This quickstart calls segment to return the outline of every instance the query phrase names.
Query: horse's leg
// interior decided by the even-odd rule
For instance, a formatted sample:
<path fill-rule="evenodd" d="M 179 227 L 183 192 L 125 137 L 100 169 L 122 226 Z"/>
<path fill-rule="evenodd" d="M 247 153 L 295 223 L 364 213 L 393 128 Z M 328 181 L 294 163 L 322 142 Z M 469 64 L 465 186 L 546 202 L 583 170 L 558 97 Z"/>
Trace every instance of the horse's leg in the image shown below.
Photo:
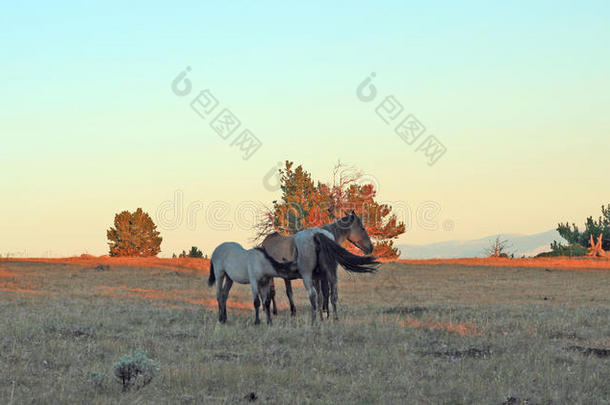
<path fill-rule="evenodd" d="M 271 313 L 270 309 L 271 303 L 271 283 L 268 281 L 263 281 L 259 286 L 261 297 L 263 301 L 263 307 L 264 307 L 267 319 L 267 324 L 270 325 L 272 324 Z"/>
<path fill-rule="evenodd" d="M 291 316 L 295 316 L 296 314 L 296 308 L 294 304 L 293 297 L 293 293 L 291 285 L 291 280 L 287 279 L 284 279 L 286 294 L 289 300 L 290 306 Z"/>
<path fill-rule="evenodd" d="M 312 326 L 315 322 L 317 302 L 317 294 L 312 279 L 314 270 L 317 264 L 317 259 L 316 246 L 313 240 L 305 240 L 301 241 L 297 238 L 295 238 L 297 243 L 297 248 L 299 252 L 297 259 L 297 268 L 303 280 L 303 283 L 309 295 L 311 307 L 311 320 Z"/>
<path fill-rule="evenodd" d="M 226 276 L 224 285 L 223 290 L 223 315 L 225 322 L 227 318 L 227 302 L 229 294 L 229 292 L 232 286 L 233 282 L 228 276 Z"/>
<path fill-rule="evenodd" d="M 324 320 L 323 313 L 323 304 L 324 296 L 322 292 L 322 285 L 323 281 L 321 277 L 320 278 L 319 276 L 313 279 L 315 290 L 316 288 L 318 310 L 320 315 L 320 320 L 322 321 Z M 318 270 L 317 268 L 316 271 Z"/>
<path fill-rule="evenodd" d="M 312 274 L 307 274 L 302 274 L 303 279 L 303 283 L 305 287 L 308 292 L 311 306 L 311 324 L 314 325 L 316 317 L 317 299 L 317 295 L 312 278 Z"/>
<path fill-rule="evenodd" d="M 257 286 L 257 282 L 253 279 L 250 283 L 252 292 L 253 300 L 253 304 L 255 311 L 255 325 L 261 324 L 260 323 L 259 312 L 259 308 L 261 303 L 260 301 L 258 288 Z"/>
<path fill-rule="evenodd" d="M 273 306 L 273 314 L 276 315 L 278 315 L 277 314 L 276 293 L 274 281 L 274 279 L 272 278 L 270 283 L 270 298 L 272 302 Z"/>
<path fill-rule="evenodd" d="M 324 298 L 324 303 L 328 318 L 330 316 L 329 301 L 329 288 L 330 290 L 330 297 L 333 305 L 334 319 L 337 320 L 336 302 L 338 297 L 337 292 L 337 263 L 326 255 L 319 255 L 318 259 L 321 270 L 320 272 L 323 278 L 323 283 L 322 287 Z"/>
<path fill-rule="evenodd" d="M 338 294 L 338 283 L 337 270 L 337 266 L 335 265 L 333 270 L 329 274 L 330 296 L 333 308 L 333 312 L 334 320 L 338 320 L 337 308 Z M 327 303 L 328 306 L 328 300 Z"/>
<path fill-rule="evenodd" d="M 328 318 L 329 312 L 328 302 L 329 294 L 328 278 L 327 273 L 327 269 L 324 263 L 320 263 L 316 270 L 319 275 L 317 278 L 317 284 L 318 302 L 320 314 L 321 318 L 323 318 L 323 313 L 325 310 Z"/>
<path fill-rule="evenodd" d="M 321 279 L 321 286 L 322 296 L 323 305 L 322 303 L 323 308 L 322 308 L 326 313 L 326 317 L 328 318 L 330 317 L 329 302 L 329 281 L 328 277 L 324 277 L 326 278 Z"/>
<path fill-rule="evenodd" d="M 216 294 L 218 306 L 219 322 L 223 323 L 227 320 L 223 315 L 224 311 L 223 310 L 225 301 L 223 299 L 223 281 L 225 278 L 224 272 L 220 271 L 216 281 Z"/>

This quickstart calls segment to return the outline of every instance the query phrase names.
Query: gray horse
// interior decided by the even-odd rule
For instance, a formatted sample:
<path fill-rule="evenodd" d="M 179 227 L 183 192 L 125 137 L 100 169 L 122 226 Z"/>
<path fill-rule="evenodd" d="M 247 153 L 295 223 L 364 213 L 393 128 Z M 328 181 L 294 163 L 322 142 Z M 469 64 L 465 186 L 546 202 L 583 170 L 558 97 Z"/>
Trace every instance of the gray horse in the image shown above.
<path fill-rule="evenodd" d="M 366 254 L 370 254 L 373 249 L 370 239 L 359 217 L 352 211 L 342 218 L 321 228 L 311 228 L 300 231 L 293 237 L 280 237 L 275 236 L 263 244 L 263 248 L 272 253 L 277 261 L 286 263 L 296 258 L 298 273 L 303 279 L 304 285 L 308 292 L 312 309 L 312 324 L 315 320 L 316 307 L 322 309 L 324 302 L 328 302 L 330 288 L 330 298 L 333 305 L 334 318 L 338 319 L 336 307 L 338 297 L 337 274 L 337 265 L 341 264 L 347 271 L 363 273 L 374 272 L 378 263 L 374 257 L 354 255 L 340 245 L 345 241 L 349 241 Z M 286 287 L 292 314 L 294 310 L 290 280 L 285 278 Z M 294 239 L 294 252 L 285 247 L 292 238 Z M 277 249 L 278 244 L 285 244 L 284 248 Z M 276 251 L 282 252 L 278 257 Z"/>
<path fill-rule="evenodd" d="M 227 320 L 226 304 L 233 281 L 242 284 L 250 284 L 252 292 L 255 312 L 255 325 L 260 323 L 259 314 L 260 298 L 262 298 L 263 304 L 267 317 L 267 323 L 271 325 L 270 304 L 271 297 L 270 290 L 270 282 L 273 277 L 297 278 L 299 274 L 295 271 L 292 263 L 279 263 L 270 256 L 261 248 L 246 250 L 240 244 L 233 242 L 225 242 L 218 246 L 214 251 L 211 258 L 210 271 L 208 282 L 210 287 L 216 283 L 216 292 L 219 314 L 219 320 L 222 324 Z"/>

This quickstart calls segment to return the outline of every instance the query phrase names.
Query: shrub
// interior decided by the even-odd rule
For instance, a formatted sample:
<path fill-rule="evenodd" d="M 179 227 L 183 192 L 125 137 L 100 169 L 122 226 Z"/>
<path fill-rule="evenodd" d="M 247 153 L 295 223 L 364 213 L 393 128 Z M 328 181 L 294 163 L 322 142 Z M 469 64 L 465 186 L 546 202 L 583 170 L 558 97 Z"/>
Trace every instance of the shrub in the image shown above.
<path fill-rule="evenodd" d="M 114 364 L 114 374 L 123 387 L 124 392 L 134 386 L 139 388 L 147 384 L 159 373 L 160 369 L 159 362 L 149 359 L 145 351 L 137 350 L 131 354 L 120 358 L 117 363 Z"/>
<path fill-rule="evenodd" d="M 591 215 L 586 219 L 585 228 L 582 232 L 576 224 L 563 223 L 559 223 L 557 230 L 560 235 L 571 245 L 589 246 L 591 235 L 596 240 L 603 233 L 602 248 L 605 250 L 610 250 L 610 203 L 605 207 L 601 207 L 602 214 L 596 221 Z M 550 247 L 554 250 L 556 248 L 561 249 L 566 247 L 556 243 Z"/>
<path fill-rule="evenodd" d="M 105 380 L 105 376 L 103 373 L 95 372 L 90 372 L 90 382 L 92 383 L 95 388 L 99 389 L 103 387 Z"/>
<path fill-rule="evenodd" d="M 566 245 L 561 244 L 554 241 L 551 245 L 552 251 L 540 253 L 535 257 L 546 257 L 567 256 L 571 257 L 576 256 L 585 256 L 588 250 L 587 248 L 577 243 Z"/>
<path fill-rule="evenodd" d="M 195 258 L 202 258 L 204 253 L 195 246 L 193 246 L 189 252 L 188 255 L 188 257 Z"/>
<path fill-rule="evenodd" d="M 162 240 L 151 217 L 140 208 L 134 212 L 124 211 L 115 215 L 114 228 L 110 228 L 107 232 L 107 236 L 110 241 L 109 245 L 111 256 L 156 256 L 160 251 L 160 247 Z"/>

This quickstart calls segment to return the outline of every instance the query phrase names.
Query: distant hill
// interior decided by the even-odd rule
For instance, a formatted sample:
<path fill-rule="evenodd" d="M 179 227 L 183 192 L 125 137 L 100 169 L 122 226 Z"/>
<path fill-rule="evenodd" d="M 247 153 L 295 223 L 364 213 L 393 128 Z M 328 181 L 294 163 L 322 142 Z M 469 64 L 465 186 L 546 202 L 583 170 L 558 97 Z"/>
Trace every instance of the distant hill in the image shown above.
<path fill-rule="evenodd" d="M 484 249 L 490 246 L 491 241 L 495 240 L 497 234 L 483 238 L 466 241 L 451 241 L 435 243 L 424 245 L 401 244 L 397 245 L 401 252 L 401 258 L 410 259 L 447 258 L 470 257 L 480 257 L 484 256 Z M 556 230 L 551 230 L 546 232 L 531 235 L 515 234 L 500 235 L 502 240 L 508 240 L 511 245 L 509 253 L 515 252 L 515 257 L 527 256 L 533 256 L 544 251 L 549 251 L 551 242 L 555 240 L 566 243 Z"/>

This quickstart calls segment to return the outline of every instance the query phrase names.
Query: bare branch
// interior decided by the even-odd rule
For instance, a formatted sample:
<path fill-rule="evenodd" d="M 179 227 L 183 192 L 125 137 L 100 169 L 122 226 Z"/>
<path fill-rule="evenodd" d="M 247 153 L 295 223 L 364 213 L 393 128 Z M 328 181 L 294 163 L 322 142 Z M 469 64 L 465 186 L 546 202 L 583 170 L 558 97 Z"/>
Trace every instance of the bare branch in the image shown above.
<path fill-rule="evenodd" d="M 511 243 L 507 240 L 502 240 L 499 234 L 495 239 L 496 240 L 490 241 L 490 246 L 484 249 L 484 254 L 489 257 L 507 257 L 510 255 L 514 255 L 514 251 L 509 252 L 513 247 Z"/>

